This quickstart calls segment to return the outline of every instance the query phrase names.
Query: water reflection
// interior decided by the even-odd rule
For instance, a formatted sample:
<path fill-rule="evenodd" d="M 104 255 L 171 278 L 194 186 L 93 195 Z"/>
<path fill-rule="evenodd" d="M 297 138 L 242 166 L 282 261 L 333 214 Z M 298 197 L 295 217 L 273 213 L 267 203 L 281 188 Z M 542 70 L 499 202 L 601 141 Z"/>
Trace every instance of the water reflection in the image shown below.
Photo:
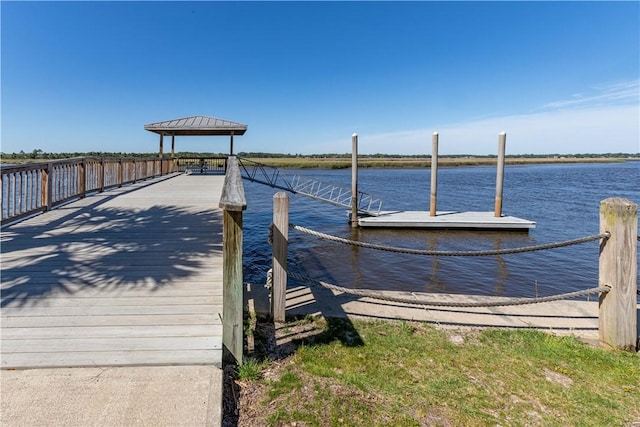
<path fill-rule="evenodd" d="M 599 201 L 617 195 L 640 203 L 640 190 L 637 185 L 640 169 L 640 162 L 616 164 L 509 166 L 505 169 L 504 213 L 537 221 L 537 228 L 528 233 L 378 229 L 351 229 L 344 209 L 299 196 L 291 196 L 290 221 L 321 232 L 346 238 L 389 246 L 435 250 L 468 250 L 501 249 L 548 243 L 595 234 L 599 229 Z M 544 296 L 597 286 L 598 242 L 549 251 L 486 257 L 432 257 L 384 252 L 326 241 L 292 231 L 290 235 L 289 264 L 305 275 L 342 286 L 362 288 L 511 296 Z M 261 284 L 269 267 L 271 252 L 264 237 L 272 216 L 272 197 L 276 191 L 260 184 L 245 183 L 248 205 L 245 220 L 245 280 Z M 429 170 L 366 170 L 360 171 L 362 182 L 361 189 L 383 198 L 386 209 L 428 210 Z M 442 169 L 439 177 L 438 206 L 445 210 L 492 210 L 494 186 L 481 184 L 494 181 L 494 168 L 470 168 Z M 325 181 L 349 184 L 350 171 L 320 171 L 307 172 Z"/>

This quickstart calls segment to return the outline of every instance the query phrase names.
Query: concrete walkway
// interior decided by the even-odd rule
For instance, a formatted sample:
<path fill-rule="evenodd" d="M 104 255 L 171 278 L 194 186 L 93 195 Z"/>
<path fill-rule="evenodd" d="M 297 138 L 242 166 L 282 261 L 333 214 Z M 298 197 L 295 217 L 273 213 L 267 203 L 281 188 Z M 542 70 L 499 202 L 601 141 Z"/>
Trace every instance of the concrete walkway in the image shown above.
<path fill-rule="evenodd" d="M 212 366 L 163 366 L 159 367 L 114 367 L 5 370 L 0 371 L 1 395 L 1 408 L 0 423 L 3 427 L 18 426 L 48 427 L 131 426 L 220 426 L 221 420 L 222 369 Z"/>

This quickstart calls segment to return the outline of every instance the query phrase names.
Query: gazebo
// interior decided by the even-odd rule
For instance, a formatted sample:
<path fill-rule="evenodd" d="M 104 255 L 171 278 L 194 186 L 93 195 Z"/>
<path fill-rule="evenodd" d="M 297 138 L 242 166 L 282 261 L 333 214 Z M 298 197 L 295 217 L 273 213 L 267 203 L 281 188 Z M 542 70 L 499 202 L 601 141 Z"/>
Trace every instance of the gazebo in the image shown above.
<path fill-rule="evenodd" d="M 156 133 L 160 135 L 159 150 L 159 157 L 163 157 L 163 140 L 164 136 L 171 136 L 171 156 L 173 159 L 175 152 L 175 136 L 219 136 L 230 135 L 230 148 L 229 153 L 233 156 L 233 139 L 235 135 L 244 135 L 247 129 L 247 125 L 222 119 L 205 116 L 193 116 L 184 118 L 169 120 L 145 125 L 143 129 Z"/>

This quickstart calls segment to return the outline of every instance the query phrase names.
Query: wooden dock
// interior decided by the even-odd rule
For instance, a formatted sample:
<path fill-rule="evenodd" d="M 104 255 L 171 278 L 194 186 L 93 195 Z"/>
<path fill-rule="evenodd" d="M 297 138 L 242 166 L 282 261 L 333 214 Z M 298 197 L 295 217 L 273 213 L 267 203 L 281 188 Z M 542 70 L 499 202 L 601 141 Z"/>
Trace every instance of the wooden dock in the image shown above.
<path fill-rule="evenodd" d="M 358 226 L 363 227 L 429 229 L 468 229 L 491 230 L 502 230 L 523 231 L 535 228 L 536 223 L 528 220 L 510 216 L 495 217 L 493 212 L 472 212 L 438 211 L 436 216 L 431 216 L 429 211 L 388 211 L 381 213 L 377 216 L 362 217 L 358 218 Z"/>
<path fill-rule="evenodd" d="M 1 234 L 2 254 L 1 277 L 1 367 L 7 368 L 206 364 L 220 366 L 222 354 L 222 211 L 218 208 L 224 177 L 219 175 L 181 175 L 173 178 L 155 178 L 90 196 L 14 225 L 4 227 Z"/>

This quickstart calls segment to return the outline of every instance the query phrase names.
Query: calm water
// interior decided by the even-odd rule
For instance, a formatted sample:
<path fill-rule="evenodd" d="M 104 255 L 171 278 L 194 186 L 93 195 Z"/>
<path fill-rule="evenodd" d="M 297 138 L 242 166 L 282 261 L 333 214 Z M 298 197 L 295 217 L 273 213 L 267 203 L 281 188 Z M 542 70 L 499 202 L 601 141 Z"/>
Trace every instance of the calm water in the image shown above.
<path fill-rule="evenodd" d="M 640 204 L 640 161 L 616 164 L 585 164 L 506 166 L 502 213 L 535 221 L 538 227 L 528 233 L 364 229 L 352 230 L 348 223 L 345 209 L 290 193 L 290 222 L 332 235 L 391 246 L 437 250 L 472 250 L 519 247 L 583 237 L 599 233 L 599 202 L 609 197 L 623 197 Z M 584 289 L 597 286 L 598 270 L 598 242 L 539 252 L 487 257 L 432 257 L 392 253 L 360 248 L 322 240 L 290 230 L 289 268 L 309 277 L 348 287 L 358 288 L 513 296 L 541 296 Z M 383 198 L 382 210 L 429 210 L 430 169 L 360 169 L 359 190 Z M 245 282 L 264 283 L 271 261 L 271 249 L 268 243 L 268 227 L 272 220 L 272 202 L 276 189 L 245 181 L 248 208 L 244 216 Z M 495 167 L 439 168 L 438 181 L 438 210 L 493 211 L 495 192 Z M 301 174 L 350 188 L 351 170 L 307 170 L 284 172 Z"/>

